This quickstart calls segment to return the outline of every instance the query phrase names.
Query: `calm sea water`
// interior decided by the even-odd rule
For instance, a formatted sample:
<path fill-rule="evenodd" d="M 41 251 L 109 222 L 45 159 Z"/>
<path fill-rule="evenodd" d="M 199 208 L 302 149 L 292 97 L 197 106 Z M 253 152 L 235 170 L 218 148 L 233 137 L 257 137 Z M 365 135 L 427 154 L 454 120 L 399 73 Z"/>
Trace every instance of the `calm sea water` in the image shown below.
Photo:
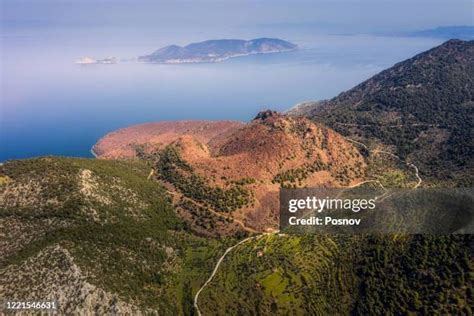
<path fill-rule="evenodd" d="M 90 148 L 101 136 L 115 129 L 139 123 L 164 120 L 207 119 L 212 120 L 227 119 L 249 121 L 261 109 L 285 110 L 299 102 L 332 97 L 399 61 L 439 44 L 440 40 L 374 37 L 368 36 L 280 36 L 301 45 L 297 52 L 241 57 L 214 64 L 172 65 L 143 64 L 130 61 L 112 65 L 99 65 L 81 66 L 73 63 L 75 59 L 84 56 L 129 58 L 148 53 L 164 45 L 175 43 L 181 44 L 191 40 L 182 35 L 179 40 L 165 37 L 152 40 L 146 37 L 107 41 L 100 38 L 100 34 L 95 34 L 92 41 L 83 36 L 79 39 L 50 31 L 46 34 L 14 32 L 3 32 L 1 45 L 0 140 L 0 161 L 44 155 L 60 155 L 90 157 Z M 220 37 L 208 35 L 199 39 Z"/>

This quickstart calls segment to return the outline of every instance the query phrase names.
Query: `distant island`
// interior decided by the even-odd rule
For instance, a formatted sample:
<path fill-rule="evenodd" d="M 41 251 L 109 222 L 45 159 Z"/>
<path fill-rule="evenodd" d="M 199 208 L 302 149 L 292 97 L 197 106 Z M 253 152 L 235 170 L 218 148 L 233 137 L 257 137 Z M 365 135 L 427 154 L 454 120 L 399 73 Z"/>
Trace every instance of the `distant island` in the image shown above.
<path fill-rule="evenodd" d="M 474 26 L 450 26 L 446 27 L 439 27 L 432 29 L 424 30 L 412 33 L 412 36 L 421 36 L 441 38 L 452 39 L 470 40 L 474 39 Z"/>
<path fill-rule="evenodd" d="M 213 62 L 218 62 L 229 58 L 254 54 L 273 53 L 283 52 L 295 50 L 298 46 L 290 42 L 279 39 L 271 38 L 260 38 L 258 39 L 248 40 L 232 39 L 210 40 L 201 42 L 193 43 L 183 47 L 175 45 L 172 45 L 161 48 L 149 55 L 141 56 L 137 59 L 142 62 L 171 64 L 190 63 Z"/>
<path fill-rule="evenodd" d="M 91 57 L 83 57 L 78 59 L 74 62 L 77 64 L 83 65 L 100 64 L 116 64 L 117 62 L 117 58 L 113 57 L 109 57 L 102 59 L 95 59 Z"/>
<path fill-rule="evenodd" d="M 424 37 L 446 39 L 451 39 L 470 40 L 474 39 L 474 26 L 442 26 L 430 29 L 415 31 L 405 32 L 399 35 L 411 37 Z"/>

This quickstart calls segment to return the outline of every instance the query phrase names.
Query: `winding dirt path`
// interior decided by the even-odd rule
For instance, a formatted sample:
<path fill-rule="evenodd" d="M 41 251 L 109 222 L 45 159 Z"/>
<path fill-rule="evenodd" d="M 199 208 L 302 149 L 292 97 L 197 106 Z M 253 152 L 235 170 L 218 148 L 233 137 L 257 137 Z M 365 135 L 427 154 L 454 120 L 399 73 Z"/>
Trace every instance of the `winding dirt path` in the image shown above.
<path fill-rule="evenodd" d="M 251 240 L 260 238 L 261 236 L 265 235 L 265 233 L 259 235 L 246 238 L 240 241 L 236 244 L 226 249 L 224 253 L 219 259 L 215 266 L 214 270 L 210 276 L 207 280 L 197 292 L 194 298 L 194 306 L 196 310 L 198 315 L 200 316 L 202 315 L 199 308 L 198 304 L 198 300 L 199 296 L 203 290 L 212 280 L 217 272 L 219 267 L 228 253 L 232 251 L 233 249 L 246 242 Z"/>
<path fill-rule="evenodd" d="M 379 150 L 375 150 L 374 149 L 373 154 L 380 154 L 378 153 L 389 155 L 397 159 L 411 168 L 413 168 L 415 171 L 415 175 L 418 181 L 414 187 L 412 188 L 418 188 L 421 184 L 423 182 L 420 176 L 419 175 L 419 170 L 417 166 L 412 163 L 407 162 L 407 161 L 402 159 L 398 156 L 390 152 Z"/>
<path fill-rule="evenodd" d="M 154 174 L 155 172 L 156 171 L 152 168 L 150 171 L 149 175 L 147 176 L 147 180 L 150 180 Z"/>
<path fill-rule="evenodd" d="M 278 231 L 271 233 L 262 233 L 258 235 L 249 237 L 242 240 L 227 249 L 217 262 L 210 276 L 206 281 L 196 293 L 194 299 L 194 303 L 193 303 L 198 315 L 200 316 L 202 315 L 198 305 L 198 300 L 201 293 L 210 283 L 213 279 L 226 256 L 234 249 L 240 245 L 249 241 L 257 239 L 265 235 L 280 233 Z M 422 184 L 422 180 L 419 174 L 419 170 L 417 166 L 402 159 L 398 156 L 390 152 L 379 150 L 373 150 L 371 151 L 369 147 L 363 143 L 354 140 L 346 137 L 345 138 L 349 141 L 359 145 L 363 147 L 367 150 L 373 154 L 384 154 L 389 155 L 399 160 L 415 170 L 415 175 L 418 181 L 413 188 L 416 189 Z M 385 193 L 376 198 L 384 197 L 387 192 L 387 190 L 379 180 L 373 179 L 365 180 L 347 188 L 354 188 L 362 185 L 368 183 L 376 183 L 381 186 Z M 244 229 L 245 227 L 244 223 L 239 223 Z M 218 214 L 216 211 L 216 215 L 221 215 L 223 214 Z"/>
<path fill-rule="evenodd" d="M 387 151 L 379 150 L 372 150 L 366 145 L 365 144 L 347 137 L 343 137 L 347 140 L 353 143 L 357 144 L 361 146 L 371 153 L 375 155 L 376 154 L 385 154 L 393 157 L 397 159 L 409 167 L 414 169 L 416 178 L 417 178 L 417 182 L 413 188 L 417 188 L 421 185 L 423 181 L 419 174 L 419 170 L 417 166 L 414 164 L 406 161 L 401 158 L 393 153 Z M 368 180 L 363 182 L 367 183 L 369 181 L 379 181 L 377 180 Z"/>

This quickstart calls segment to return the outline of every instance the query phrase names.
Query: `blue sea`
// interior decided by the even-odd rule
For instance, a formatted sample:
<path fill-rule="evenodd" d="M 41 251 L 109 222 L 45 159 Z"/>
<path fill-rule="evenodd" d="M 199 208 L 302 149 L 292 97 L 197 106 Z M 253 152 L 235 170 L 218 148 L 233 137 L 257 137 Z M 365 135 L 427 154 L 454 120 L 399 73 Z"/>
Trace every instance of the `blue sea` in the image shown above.
<path fill-rule="evenodd" d="M 190 35 L 184 32 L 172 35 L 161 33 L 133 36 L 127 33 L 110 35 L 85 29 L 67 32 L 50 28 L 44 30 L 33 27 L 9 27 L 2 30 L 1 38 L 0 143 L 0 161 L 48 155 L 91 157 L 90 147 L 103 135 L 118 128 L 140 123 L 156 121 L 201 119 L 214 120 L 224 119 L 250 121 L 261 109 L 285 110 L 302 101 L 330 98 L 396 63 L 441 43 L 440 39 L 381 37 L 364 35 L 290 34 L 263 34 L 253 31 L 228 34 L 208 32 Z M 228 37 L 249 39 L 269 35 L 291 41 L 299 45 L 299 51 L 285 53 L 244 56 L 217 63 L 178 65 L 145 64 L 134 62 L 133 57 L 147 54 L 162 46 L 175 43 L 182 44 L 199 40 Z M 112 65 L 78 65 L 73 62 L 84 55 L 99 58 L 114 56 L 123 61 Z"/>

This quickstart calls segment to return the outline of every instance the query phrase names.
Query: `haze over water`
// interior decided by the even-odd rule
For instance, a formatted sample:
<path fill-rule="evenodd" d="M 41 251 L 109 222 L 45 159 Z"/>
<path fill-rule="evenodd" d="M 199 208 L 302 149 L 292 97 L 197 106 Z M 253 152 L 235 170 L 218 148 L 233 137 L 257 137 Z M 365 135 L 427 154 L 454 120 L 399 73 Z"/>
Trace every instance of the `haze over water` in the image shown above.
<path fill-rule="evenodd" d="M 100 5 L 89 2 L 81 6 L 68 1 L 59 2 L 49 1 L 42 3 L 5 1 L 3 5 L 1 42 L 0 139 L 0 161 L 44 155 L 91 156 L 90 147 L 104 134 L 118 128 L 145 122 L 168 120 L 210 119 L 251 120 L 259 110 L 269 108 L 282 111 L 302 101 L 330 98 L 394 64 L 441 43 L 438 39 L 387 37 L 368 35 L 342 35 L 348 26 L 332 27 L 329 22 L 300 24 L 288 23 L 296 20 L 313 21 L 303 5 L 298 13 L 288 20 L 283 7 L 264 1 L 257 7 L 234 6 L 220 2 L 206 1 L 207 5 L 195 6 L 187 2 L 182 4 L 184 13 L 171 2 L 159 5 L 132 6 L 126 1 L 114 6 L 111 2 L 100 2 Z M 114 65 L 77 65 L 73 62 L 79 57 L 88 56 L 99 58 L 114 56 L 120 59 L 128 59 L 147 54 L 165 45 L 187 43 L 209 39 L 234 38 L 250 39 L 260 37 L 276 37 L 298 44 L 301 48 L 296 52 L 247 56 L 212 64 L 172 65 L 144 64 L 126 60 Z M 228 19 L 223 12 L 240 13 L 240 18 Z M 360 33 L 371 27 L 358 22 Z M 409 28 L 421 27 L 414 22 L 404 27 Z M 261 17 L 256 15 L 266 10 L 270 13 Z M 328 10 L 333 7 L 326 3 L 322 6 Z M 208 18 L 209 10 L 215 14 Z M 246 16 L 248 10 L 253 13 Z"/>

